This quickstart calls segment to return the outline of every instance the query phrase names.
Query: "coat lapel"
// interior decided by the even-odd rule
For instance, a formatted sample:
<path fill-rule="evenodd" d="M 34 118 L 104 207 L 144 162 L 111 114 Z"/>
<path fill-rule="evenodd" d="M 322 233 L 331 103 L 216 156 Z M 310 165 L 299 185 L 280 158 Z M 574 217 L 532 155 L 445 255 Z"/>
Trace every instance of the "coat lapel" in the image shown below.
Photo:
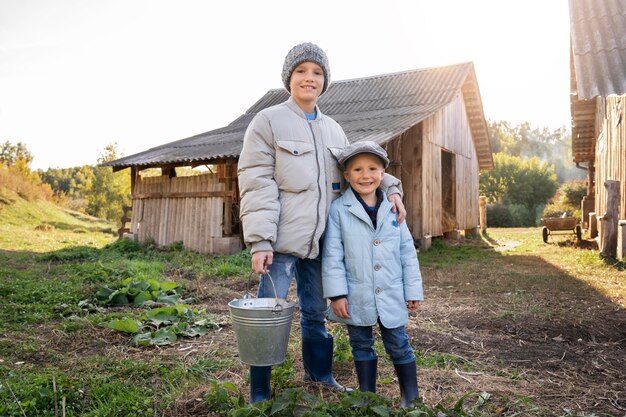
<path fill-rule="evenodd" d="M 365 210 L 354 194 L 352 188 L 348 187 L 344 193 L 344 204 L 349 207 L 348 211 L 368 225 L 370 229 L 374 229 L 371 221 Z"/>

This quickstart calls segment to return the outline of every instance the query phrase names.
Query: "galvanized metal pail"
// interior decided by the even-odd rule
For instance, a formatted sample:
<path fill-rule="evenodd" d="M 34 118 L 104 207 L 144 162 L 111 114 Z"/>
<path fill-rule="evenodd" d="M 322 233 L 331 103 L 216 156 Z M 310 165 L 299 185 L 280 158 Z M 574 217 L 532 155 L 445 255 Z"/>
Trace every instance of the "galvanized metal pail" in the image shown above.
<path fill-rule="evenodd" d="M 232 323 L 236 337 L 240 359 L 245 364 L 256 366 L 270 366 L 282 363 L 285 359 L 295 303 L 279 298 L 253 298 L 247 292 L 242 299 L 235 299 L 228 303 Z"/>

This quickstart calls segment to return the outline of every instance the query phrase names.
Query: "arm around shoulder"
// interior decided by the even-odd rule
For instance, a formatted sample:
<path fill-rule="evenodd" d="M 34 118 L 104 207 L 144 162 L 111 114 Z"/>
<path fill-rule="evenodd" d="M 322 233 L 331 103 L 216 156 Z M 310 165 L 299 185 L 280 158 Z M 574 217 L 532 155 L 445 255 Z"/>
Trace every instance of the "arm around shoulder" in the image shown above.
<path fill-rule="evenodd" d="M 401 199 L 403 197 L 403 193 L 402 184 L 400 180 L 391 174 L 385 173 L 382 179 L 381 184 L 381 189 L 387 193 L 387 195 L 400 194 Z"/>

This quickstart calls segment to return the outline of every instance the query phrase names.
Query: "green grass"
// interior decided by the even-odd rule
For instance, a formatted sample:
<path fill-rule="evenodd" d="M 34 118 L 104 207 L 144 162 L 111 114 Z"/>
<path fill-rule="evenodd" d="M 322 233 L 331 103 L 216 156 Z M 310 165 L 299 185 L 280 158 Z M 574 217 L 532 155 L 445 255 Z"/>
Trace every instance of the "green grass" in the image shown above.
<path fill-rule="evenodd" d="M 82 214 L 61 209 L 51 203 L 44 201 L 27 202 L 18 198 L 12 205 L 0 204 L 0 248 L 12 250 L 35 252 L 47 252 L 73 246 L 99 247 L 114 240 L 117 235 L 114 225 L 106 221 L 93 218 Z M 41 231 L 36 228 L 43 224 L 47 224 L 54 227 L 53 231 Z"/>
<path fill-rule="evenodd" d="M 173 245 L 160 251 L 127 240 L 117 241 L 110 223 L 60 209 L 46 202 L 26 202 L 16 197 L 13 204 L 0 203 L 0 306 L 0 416 L 58 416 L 64 398 L 66 416 L 150 416 L 159 415 L 186 392 L 204 385 L 211 374 L 233 367 L 233 362 L 220 357 L 216 352 L 195 355 L 189 360 L 152 354 L 127 356 L 103 355 L 110 343 L 100 339 L 104 327 L 111 319 L 129 316 L 127 311 L 101 308 L 87 309 L 77 306 L 80 301 L 92 298 L 99 287 L 118 283 L 126 278 L 161 280 L 166 274 L 173 275 L 183 281 L 243 275 L 249 268 L 250 256 L 246 253 L 230 257 L 205 256 L 184 250 L 180 245 Z M 43 224 L 52 225 L 48 228 L 36 227 Z M 72 356 L 82 350 L 81 357 Z"/>
<path fill-rule="evenodd" d="M 26 203 L 18 199 L 14 204 L 0 203 L 0 388 L 0 416 L 58 416 L 64 398 L 66 416 L 151 416 L 167 414 L 174 402 L 210 385 L 203 404 L 221 416 L 229 409 L 236 415 L 268 415 L 271 407 L 284 407 L 273 415 L 291 415 L 295 408 L 309 406 L 310 415 L 345 415 L 436 416 L 437 410 L 451 416 L 487 416 L 497 414 L 498 407 L 506 409 L 509 415 L 551 415 L 533 406 L 527 397 L 499 396 L 483 393 L 470 393 L 467 398 L 453 398 L 433 408 L 420 405 L 413 414 L 393 409 L 389 398 L 371 398 L 368 406 L 350 408 L 363 397 L 310 396 L 297 387 L 293 359 L 289 354 L 283 365 L 274 367 L 272 380 L 279 397 L 256 410 L 245 404 L 244 395 L 229 381 L 231 369 L 240 365 L 235 357 L 216 350 L 177 356 L 154 347 L 143 350 L 133 346 L 126 335 L 115 336 L 105 327 L 111 319 L 142 315 L 142 310 L 129 308 L 78 307 L 80 300 L 90 299 L 101 286 L 116 284 L 127 278 L 142 280 L 167 278 L 188 287 L 209 282 L 211 290 L 223 291 L 219 284 L 226 278 L 249 279 L 250 254 L 245 251 L 233 256 L 207 256 L 184 250 L 180 244 L 173 244 L 162 250 L 128 241 L 117 241 L 109 223 L 61 210 L 48 203 Z M 553 314 L 552 307 L 538 303 L 534 294 L 544 292 L 556 295 L 566 290 L 584 297 L 590 286 L 623 306 L 626 299 L 622 269 L 599 258 L 596 251 L 579 248 L 566 237 L 548 245 L 542 243 L 540 228 L 511 230 L 491 229 L 486 236 L 459 245 L 435 238 L 430 251 L 419 254 L 420 264 L 432 279 L 427 291 L 455 292 L 467 298 L 476 297 L 485 302 L 485 313 L 503 322 L 530 314 L 549 318 Z M 449 352 L 426 350 L 416 352 L 419 367 L 437 371 L 483 371 L 481 365 Z M 335 363 L 345 368 L 352 359 L 347 335 L 343 326 L 332 326 L 335 339 Z M 516 382 L 520 377 L 516 370 L 503 367 L 500 375 Z M 37 231 L 36 227 L 44 223 L 53 225 L 49 231 Z M 381 342 L 377 340 L 376 349 L 381 357 L 386 358 Z M 298 344 L 297 332 L 292 331 L 291 342 Z M 435 329 L 441 321 L 423 325 Z M 539 262 L 543 266 L 539 273 L 534 267 Z M 474 285 L 479 276 L 483 285 Z M 236 381 L 242 387 L 248 382 Z M 209 384 L 217 376 L 220 381 Z"/>

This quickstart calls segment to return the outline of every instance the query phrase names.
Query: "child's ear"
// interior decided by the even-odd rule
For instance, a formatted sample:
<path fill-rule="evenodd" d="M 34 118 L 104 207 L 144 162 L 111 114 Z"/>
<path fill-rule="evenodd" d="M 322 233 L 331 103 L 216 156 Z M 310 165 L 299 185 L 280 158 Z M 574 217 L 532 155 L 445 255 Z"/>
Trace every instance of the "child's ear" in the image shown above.
<path fill-rule="evenodd" d="M 345 180 L 348 181 L 349 179 L 349 175 L 348 171 L 344 171 L 343 174 Z"/>

